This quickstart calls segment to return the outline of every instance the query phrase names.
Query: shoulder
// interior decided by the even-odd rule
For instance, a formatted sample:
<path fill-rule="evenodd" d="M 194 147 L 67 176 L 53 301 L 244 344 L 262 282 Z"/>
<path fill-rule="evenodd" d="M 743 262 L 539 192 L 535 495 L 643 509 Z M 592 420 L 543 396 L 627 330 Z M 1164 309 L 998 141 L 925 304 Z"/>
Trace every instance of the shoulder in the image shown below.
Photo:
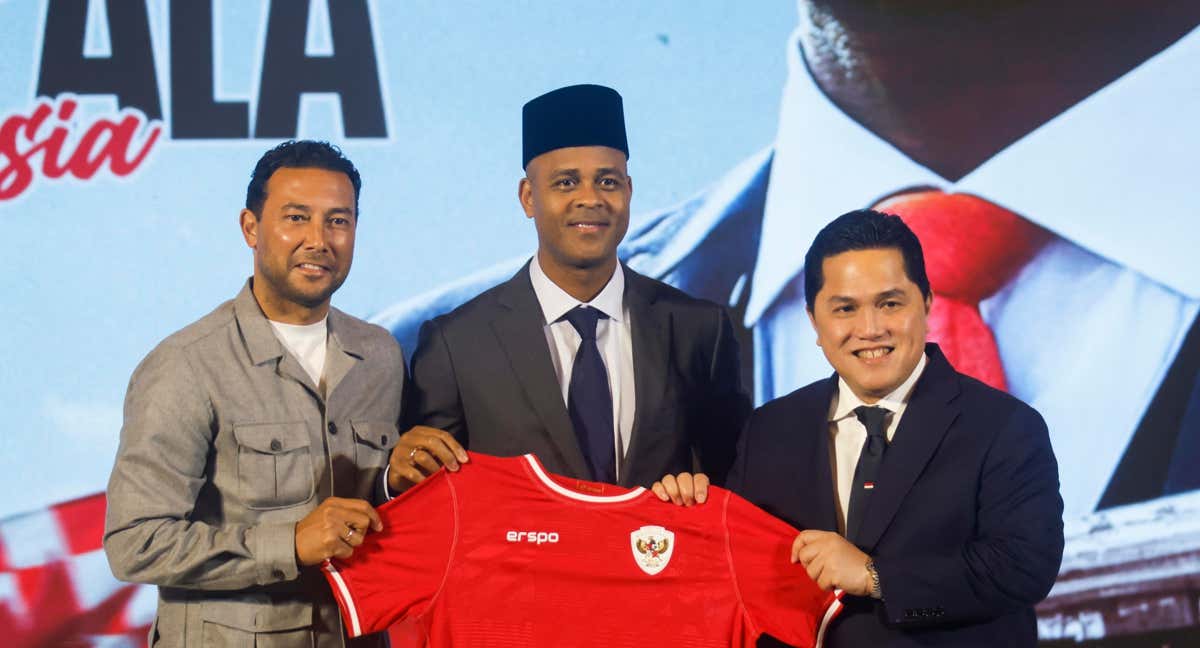
<path fill-rule="evenodd" d="M 426 324 L 431 322 L 439 328 L 448 329 L 455 329 L 463 327 L 471 327 L 491 319 L 502 309 L 501 302 L 501 296 L 510 291 L 523 289 L 519 282 L 522 278 L 524 271 L 507 281 L 486 290 L 449 311 L 429 319 Z M 525 286 L 530 292 L 530 296 L 533 300 L 531 286 Z M 528 285 L 527 274 L 524 279 Z"/>
<path fill-rule="evenodd" d="M 381 326 L 347 314 L 335 308 L 331 308 L 330 313 L 334 329 L 338 335 L 351 339 L 368 354 L 375 353 L 394 353 L 399 351 L 399 344 L 387 329 Z"/>
<path fill-rule="evenodd" d="M 826 378 L 817 381 L 767 402 L 755 409 L 752 415 L 752 421 L 765 422 L 772 422 L 781 420 L 792 421 L 802 413 L 818 408 L 828 410 L 830 403 L 831 394 L 830 379 Z"/>
<path fill-rule="evenodd" d="M 1013 395 L 988 385 L 970 376 L 956 372 L 959 381 L 960 391 L 958 398 L 962 410 L 972 418 L 983 421 L 990 421 L 998 425 L 1013 419 L 1042 421 L 1041 415 L 1031 406 Z"/>
<path fill-rule="evenodd" d="M 178 383 L 192 383 L 194 370 L 190 357 L 196 354 L 207 355 L 206 351 L 212 349 L 215 340 L 225 339 L 230 329 L 236 326 L 232 299 L 221 304 L 208 314 L 163 339 L 145 356 L 135 369 L 130 381 L 130 389 L 140 386 L 151 388 L 156 387 L 166 389 Z"/>

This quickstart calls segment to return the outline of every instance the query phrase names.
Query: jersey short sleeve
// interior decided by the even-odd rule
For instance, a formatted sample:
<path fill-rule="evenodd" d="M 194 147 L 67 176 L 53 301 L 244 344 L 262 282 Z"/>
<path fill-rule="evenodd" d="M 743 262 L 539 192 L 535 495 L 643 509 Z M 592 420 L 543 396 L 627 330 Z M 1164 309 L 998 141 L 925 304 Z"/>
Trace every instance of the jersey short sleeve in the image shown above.
<path fill-rule="evenodd" d="M 420 616 L 433 604 L 443 584 L 454 549 L 457 532 L 458 508 L 453 486 L 446 472 L 442 470 L 379 508 L 383 530 L 366 534 L 363 542 L 347 560 L 333 559 L 324 564 L 323 572 L 339 604 L 347 634 L 352 637 L 384 630 L 400 621 Z"/>
<path fill-rule="evenodd" d="M 798 647 L 819 646 L 825 629 L 841 608 L 841 591 L 830 592 L 820 589 L 800 564 L 792 564 L 790 560 L 792 544 L 799 531 L 732 493 L 728 493 L 725 503 L 724 525 L 726 532 L 732 571 L 738 593 L 753 630 L 766 633 L 782 641 Z"/>

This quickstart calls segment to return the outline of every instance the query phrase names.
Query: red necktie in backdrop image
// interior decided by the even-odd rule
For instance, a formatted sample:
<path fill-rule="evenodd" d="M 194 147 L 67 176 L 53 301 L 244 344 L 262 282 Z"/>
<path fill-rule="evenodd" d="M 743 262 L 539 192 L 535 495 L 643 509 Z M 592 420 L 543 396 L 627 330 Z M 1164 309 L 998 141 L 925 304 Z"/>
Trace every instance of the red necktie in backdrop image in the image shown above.
<path fill-rule="evenodd" d="M 914 231 L 922 245 L 927 272 L 934 298 L 928 321 L 928 340 L 937 343 L 955 369 L 996 388 L 1007 391 L 1007 381 L 993 333 L 981 317 L 978 304 L 1004 287 L 1053 235 L 1009 210 L 976 196 L 931 190 L 903 194 L 886 199 L 873 209 L 898 216 Z"/>

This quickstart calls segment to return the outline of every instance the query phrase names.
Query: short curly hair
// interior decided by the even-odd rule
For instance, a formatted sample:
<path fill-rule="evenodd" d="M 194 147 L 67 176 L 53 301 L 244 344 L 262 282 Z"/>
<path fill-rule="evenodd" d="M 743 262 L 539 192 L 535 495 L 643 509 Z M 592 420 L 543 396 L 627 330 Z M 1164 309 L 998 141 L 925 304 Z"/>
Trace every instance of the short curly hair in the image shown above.
<path fill-rule="evenodd" d="M 251 211 L 257 219 L 261 219 L 263 205 L 267 197 L 266 186 L 271 176 L 280 168 L 316 168 L 343 173 L 348 177 L 354 189 L 355 203 L 355 213 L 358 214 L 358 202 L 361 185 L 361 178 L 353 163 L 346 157 L 338 147 L 325 141 L 305 140 L 289 140 L 278 145 L 266 152 L 259 160 L 256 165 L 247 188 L 245 208 Z"/>

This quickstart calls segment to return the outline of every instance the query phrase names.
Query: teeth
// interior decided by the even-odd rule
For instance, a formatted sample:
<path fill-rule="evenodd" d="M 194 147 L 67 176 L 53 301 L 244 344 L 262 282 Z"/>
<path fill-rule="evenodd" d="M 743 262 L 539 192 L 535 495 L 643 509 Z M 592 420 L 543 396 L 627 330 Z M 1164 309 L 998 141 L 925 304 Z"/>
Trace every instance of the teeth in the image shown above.
<path fill-rule="evenodd" d="M 317 270 L 321 270 L 325 269 L 320 266 L 313 264 L 307 263 L 301 263 L 300 267 L 308 269 Z"/>
<path fill-rule="evenodd" d="M 871 349 L 860 351 L 859 356 L 866 359 L 873 359 L 881 357 L 889 353 L 889 350 L 885 348 L 880 348 L 876 349 Z"/>

